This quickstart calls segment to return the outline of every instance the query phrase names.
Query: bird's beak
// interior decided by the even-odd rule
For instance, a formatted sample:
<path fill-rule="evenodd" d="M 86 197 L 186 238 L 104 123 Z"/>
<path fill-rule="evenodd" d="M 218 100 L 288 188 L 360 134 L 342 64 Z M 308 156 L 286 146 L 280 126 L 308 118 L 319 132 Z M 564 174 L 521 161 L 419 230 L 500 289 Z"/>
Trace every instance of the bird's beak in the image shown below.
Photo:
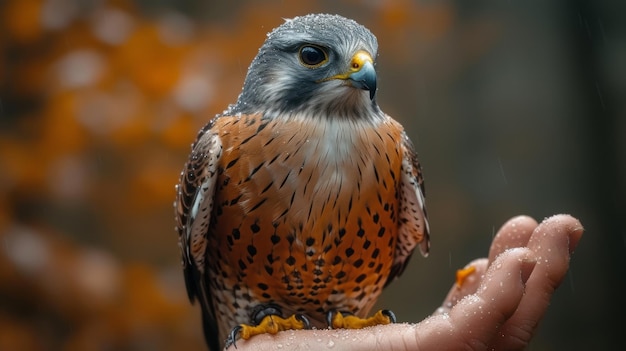
<path fill-rule="evenodd" d="M 365 51 L 361 50 L 356 52 L 352 58 L 350 63 L 350 67 L 349 71 L 344 73 L 333 76 L 327 79 L 339 79 L 344 80 L 354 87 L 360 89 L 368 90 L 370 94 L 370 99 L 374 98 L 376 91 L 376 73 L 371 55 Z"/>

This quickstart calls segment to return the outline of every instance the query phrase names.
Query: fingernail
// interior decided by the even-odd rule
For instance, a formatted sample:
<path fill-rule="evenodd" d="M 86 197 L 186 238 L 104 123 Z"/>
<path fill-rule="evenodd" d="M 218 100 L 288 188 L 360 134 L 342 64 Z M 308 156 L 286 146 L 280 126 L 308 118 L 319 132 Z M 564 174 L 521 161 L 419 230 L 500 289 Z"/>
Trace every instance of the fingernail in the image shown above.
<path fill-rule="evenodd" d="M 569 243 L 568 242 L 569 253 L 572 254 L 576 248 L 576 247 L 579 242 L 581 236 L 583 235 L 584 230 L 585 229 L 581 226 L 574 228 L 571 235 L 568 239 Z"/>

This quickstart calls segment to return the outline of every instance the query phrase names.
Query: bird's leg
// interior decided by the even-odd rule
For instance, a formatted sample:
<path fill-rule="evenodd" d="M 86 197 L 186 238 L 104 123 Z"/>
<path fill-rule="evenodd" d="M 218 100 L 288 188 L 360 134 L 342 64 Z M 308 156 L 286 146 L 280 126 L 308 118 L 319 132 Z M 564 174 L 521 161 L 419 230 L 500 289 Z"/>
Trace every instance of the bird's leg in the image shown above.
<path fill-rule="evenodd" d="M 342 328 L 349 329 L 360 329 L 371 326 L 388 324 L 392 323 L 396 323 L 396 318 L 394 313 L 389 310 L 380 310 L 372 316 L 368 318 L 362 318 L 349 314 L 344 315 L 344 314 L 338 311 L 330 311 L 327 315 L 327 321 L 330 329 L 338 329 Z"/>
<path fill-rule="evenodd" d="M 270 334 L 275 334 L 280 331 L 289 330 L 310 329 L 311 326 L 308 318 L 301 314 L 295 314 L 287 318 L 282 318 L 280 309 L 274 305 L 265 305 L 255 313 L 252 319 L 256 325 L 240 324 L 232 329 L 225 343 L 225 348 L 228 348 L 232 343 L 236 348 L 236 340 L 239 338 L 247 340 L 256 335 L 269 333 Z"/>

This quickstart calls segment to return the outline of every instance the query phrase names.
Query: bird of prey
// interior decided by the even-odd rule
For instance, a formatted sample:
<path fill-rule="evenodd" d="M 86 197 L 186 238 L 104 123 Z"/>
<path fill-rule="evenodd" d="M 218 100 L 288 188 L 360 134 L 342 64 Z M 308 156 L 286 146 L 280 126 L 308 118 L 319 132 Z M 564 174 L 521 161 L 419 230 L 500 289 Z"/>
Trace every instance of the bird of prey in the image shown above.
<path fill-rule="evenodd" d="M 181 174 L 175 205 L 178 232 L 187 291 L 192 302 L 198 301 L 202 310 L 204 332 L 209 346 L 213 350 L 260 333 L 315 327 L 352 328 L 393 322 L 395 318 L 390 311 L 380 311 L 367 319 L 370 310 L 386 285 L 402 273 L 416 245 L 426 256 L 429 249 L 429 229 L 425 210 L 423 177 L 414 148 L 402 126 L 380 109 L 376 101 L 377 90 L 375 64 L 378 46 L 376 37 L 362 25 L 338 15 L 313 14 L 290 19 L 270 32 L 250 66 L 238 101 L 202 128 Z"/>

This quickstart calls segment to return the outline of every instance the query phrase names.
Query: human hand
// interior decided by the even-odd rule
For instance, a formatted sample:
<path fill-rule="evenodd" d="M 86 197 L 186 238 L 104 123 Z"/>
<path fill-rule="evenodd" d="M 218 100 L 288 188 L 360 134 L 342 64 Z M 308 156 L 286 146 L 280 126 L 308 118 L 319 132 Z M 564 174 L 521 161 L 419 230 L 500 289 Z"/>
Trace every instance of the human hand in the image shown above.
<path fill-rule="evenodd" d="M 273 335 L 266 334 L 256 336 L 248 340 L 237 340 L 237 351 L 258 350 L 325 349 L 331 347 L 336 350 L 457 350 L 461 349 L 480 350 L 513 350 L 522 349 L 530 342 L 555 290 L 560 284 L 568 269 L 570 256 L 582 236 L 583 228 L 578 220 L 568 215 L 556 215 L 545 220 L 539 225 L 532 218 L 523 216 L 511 219 L 501 228 L 492 242 L 488 258 L 477 259 L 470 263 L 477 270 L 459 287 L 453 286 L 441 307 L 431 316 L 416 324 L 402 323 L 376 326 L 359 330 L 310 330 L 286 331 Z"/>

